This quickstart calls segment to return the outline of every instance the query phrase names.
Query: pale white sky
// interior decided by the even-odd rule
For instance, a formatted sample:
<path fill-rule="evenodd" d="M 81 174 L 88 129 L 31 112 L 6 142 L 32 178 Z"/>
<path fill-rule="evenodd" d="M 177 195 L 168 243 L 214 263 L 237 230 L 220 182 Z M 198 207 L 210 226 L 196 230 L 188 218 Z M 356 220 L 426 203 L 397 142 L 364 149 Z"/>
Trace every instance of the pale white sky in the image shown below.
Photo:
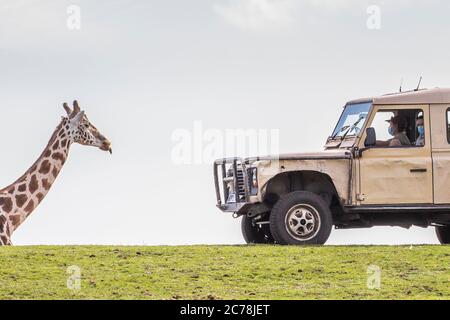
<path fill-rule="evenodd" d="M 161 1 L 125 0 L 92 1 L 0 0 L 0 97 L 2 150 L 0 154 L 0 185 L 7 185 L 23 173 L 38 157 L 63 113 L 61 102 L 77 99 L 95 125 L 114 142 L 113 156 L 96 150 L 75 146 L 61 175 L 46 199 L 13 237 L 14 244 L 145 244 L 242 243 L 239 221 L 216 210 L 211 164 L 174 165 L 171 155 L 174 144 L 171 138 L 174 131 L 181 129 L 193 131 L 195 121 L 201 121 L 203 129 L 279 129 L 281 152 L 320 150 L 326 138 L 331 132 L 345 102 L 350 99 L 396 91 L 403 76 L 405 89 L 415 87 L 420 76 L 424 76 L 423 87 L 450 86 L 448 1 L 405 1 L 257 0 L 167 0 Z M 387 243 L 437 243 L 433 229 L 374 228 L 370 229 L 333 231 L 329 244 Z M 68 5 L 78 5 L 81 10 L 81 30 L 68 30 Z M 368 5 L 378 5 L 381 11 L 381 30 L 368 30 Z"/>

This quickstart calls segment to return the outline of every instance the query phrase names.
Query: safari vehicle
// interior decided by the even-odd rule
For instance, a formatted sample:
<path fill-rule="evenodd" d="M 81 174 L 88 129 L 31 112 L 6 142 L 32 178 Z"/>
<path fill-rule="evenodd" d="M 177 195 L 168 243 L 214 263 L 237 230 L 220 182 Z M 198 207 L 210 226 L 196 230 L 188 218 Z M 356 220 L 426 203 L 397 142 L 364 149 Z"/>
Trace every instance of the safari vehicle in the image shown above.
<path fill-rule="evenodd" d="M 334 130 L 327 140 L 323 151 L 315 153 L 302 153 L 241 159 L 237 158 L 220 159 L 214 162 L 214 175 L 218 209 L 232 213 L 234 217 L 242 217 L 242 233 L 247 243 L 276 243 L 286 245 L 323 244 L 327 241 L 333 226 L 337 229 L 379 226 L 422 227 L 435 226 L 438 240 L 443 244 L 450 244 L 450 89 L 437 88 L 410 91 L 351 101 L 346 104 Z M 410 141 L 409 145 L 389 145 L 389 128 L 392 124 L 392 117 L 403 118 L 405 125 L 401 133 Z M 419 118 L 423 123 L 421 137 L 418 132 Z M 420 137 L 422 142 L 416 143 Z"/>

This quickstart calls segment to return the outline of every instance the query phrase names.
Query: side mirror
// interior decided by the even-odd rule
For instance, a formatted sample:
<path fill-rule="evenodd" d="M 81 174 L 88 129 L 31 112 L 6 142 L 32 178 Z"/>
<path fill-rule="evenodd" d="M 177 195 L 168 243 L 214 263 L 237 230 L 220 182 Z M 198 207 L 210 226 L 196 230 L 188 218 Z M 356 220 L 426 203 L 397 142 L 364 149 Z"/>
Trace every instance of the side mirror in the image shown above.
<path fill-rule="evenodd" d="M 364 142 L 365 147 L 369 147 L 377 145 L 376 144 L 376 133 L 374 128 L 372 127 L 370 127 L 366 129 L 366 138 Z"/>

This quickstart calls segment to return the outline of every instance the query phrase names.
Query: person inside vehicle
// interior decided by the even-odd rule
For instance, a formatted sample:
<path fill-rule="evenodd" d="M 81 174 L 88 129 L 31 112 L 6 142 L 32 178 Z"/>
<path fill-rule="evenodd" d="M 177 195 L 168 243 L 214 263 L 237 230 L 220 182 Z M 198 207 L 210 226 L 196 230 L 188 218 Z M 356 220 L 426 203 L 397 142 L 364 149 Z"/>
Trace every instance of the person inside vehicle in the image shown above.
<path fill-rule="evenodd" d="M 418 116 L 416 120 L 416 127 L 419 135 L 415 142 L 415 145 L 418 146 L 423 146 L 425 145 L 424 134 L 424 123 L 423 116 Z"/>
<path fill-rule="evenodd" d="M 406 133 L 407 125 L 408 127 L 406 118 L 396 115 L 398 116 L 391 117 L 391 120 L 385 120 L 391 124 L 388 129 L 389 133 L 393 138 L 383 141 L 377 140 L 376 145 L 377 146 L 399 147 L 400 146 L 411 146 L 411 143 Z"/>

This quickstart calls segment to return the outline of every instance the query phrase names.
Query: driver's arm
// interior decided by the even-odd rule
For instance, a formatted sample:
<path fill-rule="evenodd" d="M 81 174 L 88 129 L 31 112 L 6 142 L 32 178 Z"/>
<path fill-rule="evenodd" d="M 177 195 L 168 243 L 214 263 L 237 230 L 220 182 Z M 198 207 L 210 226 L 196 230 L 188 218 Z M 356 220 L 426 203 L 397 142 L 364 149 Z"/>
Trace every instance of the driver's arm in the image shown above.
<path fill-rule="evenodd" d="M 380 140 L 377 140 L 375 145 L 378 146 L 390 146 L 391 140 L 384 141 Z"/>
<path fill-rule="evenodd" d="M 402 146 L 402 145 L 399 139 L 391 139 L 390 143 L 389 144 L 390 147 L 395 147 Z"/>

